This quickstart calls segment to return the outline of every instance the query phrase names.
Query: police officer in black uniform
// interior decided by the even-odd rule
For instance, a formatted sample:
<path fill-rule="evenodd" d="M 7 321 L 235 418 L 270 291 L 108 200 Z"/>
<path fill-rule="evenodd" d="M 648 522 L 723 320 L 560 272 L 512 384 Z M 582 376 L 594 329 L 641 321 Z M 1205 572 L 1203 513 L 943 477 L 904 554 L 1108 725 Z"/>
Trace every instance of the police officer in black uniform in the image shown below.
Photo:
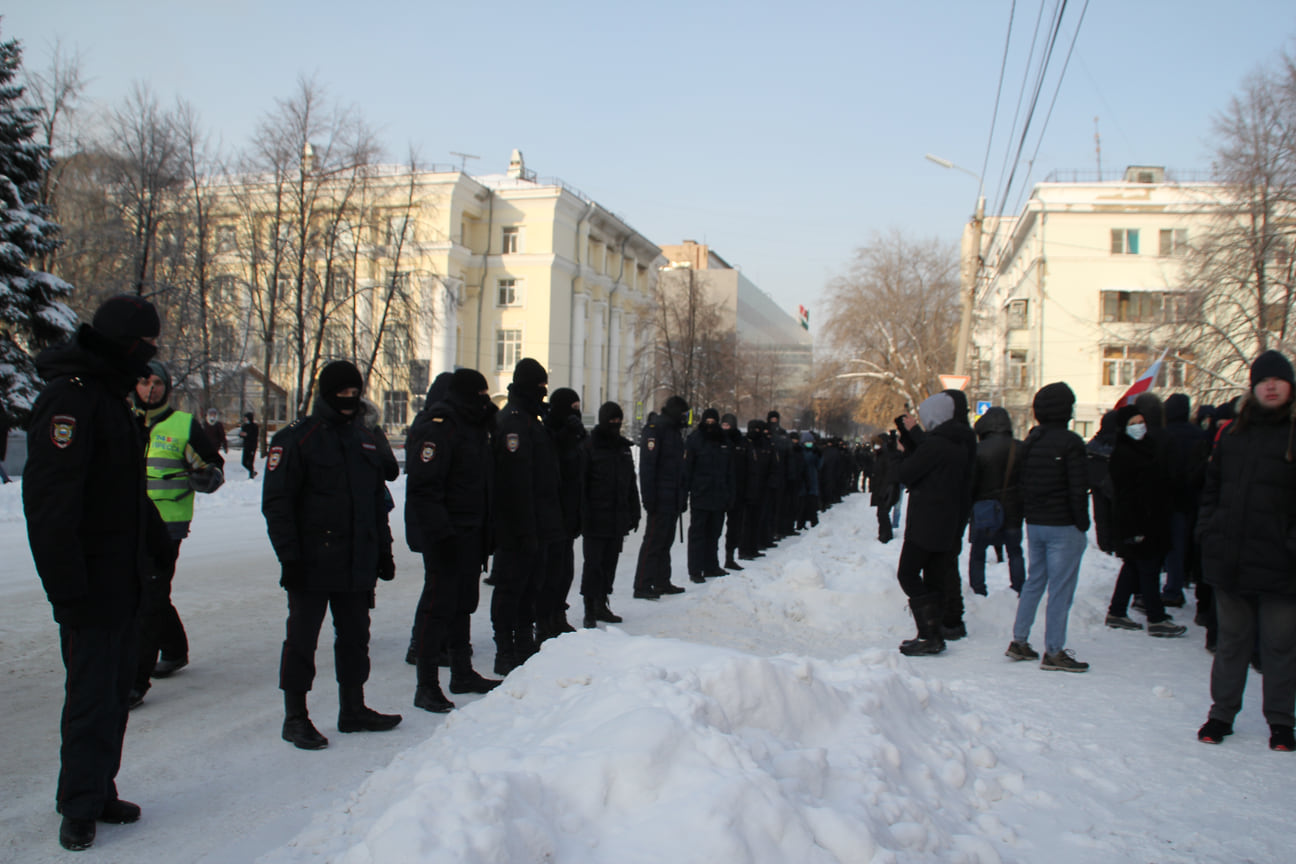
<path fill-rule="evenodd" d="M 144 440 L 125 399 L 155 353 L 161 323 L 154 307 L 140 297 L 122 295 L 102 303 L 90 325 L 82 324 L 70 343 L 40 352 L 36 369 L 48 383 L 34 405 L 29 423 L 27 463 L 24 470 L 23 501 L 31 552 L 59 628 L 66 682 L 61 727 L 61 764 L 56 795 L 57 808 L 63 816 L 58 839 L 65 848 L 78 851 L 93 845 L 97 821 L 120 824 L 137 821 L 141 808 L 118 797 L 115 783 L 128 716 L 128 697 L 136 667 L 137 616 L 142 584 L 151 574 L 155 558 L 167 555 L 166 530 L 146 492 Z"/>
<path fill-rule="evenodd" d="M 548 411 L 544 419 L 545 427 L 552 437 L 559 464 L 559 493 L 563 532 L 562 537 L 551 545 L 548 554 L 544 593 L 537 598 L 537 640 L 542 641 L 575 630 L 566 619 L 567 598 L 574 580 L 574 544 L 581 532 L 581 499 L 580 482 L 584 467 L 585 451 L 582 445 L 587 436 L 581 417 L 580 396 L 571 388 L 559 388 L 550 395 Z"/>
<path fill-rule="evenodd" d="M 501 682 L 482 678 L 471 665 L 470 618 L 478 607 L 481 569 L 488 555 L 488 524 L 492 467 L 489 426 L 497 409 L 490 400 L 487 380 L 476 370 L 461 368 L 450 376 L 447 397 L 427 406 L 413 421 L 406 439 L 406 464 L 407 478 L 405 512 L 407 542 L 413 551 L 424 553 L 425 585 L 416 621 L 417 679 L 414 706 L 441 714 L 455 707 L 440 690 L 437 660 L 443 644 L 448 645 L 451 667 L 450 691 L 454 693 L 487 693 Z"/>
<path fill-rule="evenodd" d="M 583 565 L 581 591 L 584 601 L 583 627 L 594 628 L 598 622 L 621 623 L 623 619 L 612 611 L 608 604 L 625 535 L 637 529 L 640 521 L 640 504 L 631 442 L 621 435 L 623 412 L 616 402 L 606 402 L 599 408 L 597 425 L 582 446 L 585 451 L 585 468 L 581 481 L 581 524 L 583 539 Z"/>
<path fill-rule="evenodd" d="M 661 412 L 644 428 L 641 438 L 640 471 L 641 498 L 647 517 L 635 575 L 634 594 L 635 598 L 656 600 L 663 594 L 683 593 L 684 589 L 671 583 L 670 548 L 673 542 L 676 522 L 686 503 L 686 491 L 683 475 L 684 449 L 682 430 L 687 423 L 688 403 L 681 396 L 673 395 L 667 401 Z"/>
<path fill-rule="evenodd" d="M 719 567 L 718 546 L 726 512 L 734 496 L 732 458 L 729 437 L 720 425 L 718 410 L 710 407 L 703 412 L 703 422 L 690 434 L 685 443 L 684 475 L 691 510 L 687 552 L 690 581 L 701 584 L 708 577 L 720 577 L 728 573 Z"/>
<path fill-rule="evenodd" d="M 492 506 L 497 546 L 493 574 L 495 581 L 491 613 L 497 652 L 494 668 L 495 674 L 506 674 L 537 651 L 534 631 L 537 595 L 542 590 L 549 547 L 564 537 L 559 496 L 560 475 L 558 459 L 552 438 L 540 420 L 549 377 L 543 366 L 532 358 L 524 358 L 516 365 L 507 401 L 497 418 L 493 446 L 495 458 L 494 493 Z"/>
<path fill-rule="evenodd" d="M 377 578 L 393 579 L 395 570 L 385 497 L 384 460 L 380 441 L 360 421 L 362 376 L 349 361 L 332 361 L 321 370 L 313 413 L 276 433 L 268 451 L 262 505 L 268 532 L 281 566 L 281 584 L 287 591 L 289 612 L 280 663 L 280 684 L 286 702 L 282 738 L 302 749 L 323 749 L 328 743 L 309 720 L 306 699 L 315 677 L 315 651 L 325 612 L 331 610 L 335 631 L 334 657 L 340 697 L 338 732 L 387 731 L 401 722 L 401 715 L 377 713 L 364 704 L 364 685 L 369 675 L 369 613 Z"/>

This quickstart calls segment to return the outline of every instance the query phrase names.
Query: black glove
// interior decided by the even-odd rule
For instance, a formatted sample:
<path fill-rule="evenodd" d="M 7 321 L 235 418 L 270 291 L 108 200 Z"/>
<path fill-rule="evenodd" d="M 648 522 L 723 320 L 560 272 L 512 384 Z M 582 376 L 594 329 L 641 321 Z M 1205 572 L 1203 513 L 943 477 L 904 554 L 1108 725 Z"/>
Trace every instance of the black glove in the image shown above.
<path fill-rule="evenodd" d="M 396 574 L 396 566 L 391 548 L 388 548 L 380 552 L 377 573 L 378 578 L 385 581 L 392 581 Z"/>
<path fill-rule="evenodd" d="M 306 586 L 306 575 L 304 566 L 298 561 L 281 562 L 281 575 L 280 586 L 289 590 L 303 590 Z"/>

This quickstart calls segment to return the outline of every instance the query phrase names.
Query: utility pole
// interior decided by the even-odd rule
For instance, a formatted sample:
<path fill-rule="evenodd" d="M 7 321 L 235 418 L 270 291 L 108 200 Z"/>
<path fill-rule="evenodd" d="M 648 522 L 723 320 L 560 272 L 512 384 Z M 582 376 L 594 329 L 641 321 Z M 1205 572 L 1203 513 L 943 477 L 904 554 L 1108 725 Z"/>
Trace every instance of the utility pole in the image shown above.
<path fill-rule="evenodd" d="M 955 375 L 967 375 L 967 364 L 976 288 L 979 280 L 982 263 L 981 251 L 985 205 L 984 196 L 978 198 L 975 212 L 963 237 L 960 276 L 961 300 L 961 319 L 955 358 Z"/>

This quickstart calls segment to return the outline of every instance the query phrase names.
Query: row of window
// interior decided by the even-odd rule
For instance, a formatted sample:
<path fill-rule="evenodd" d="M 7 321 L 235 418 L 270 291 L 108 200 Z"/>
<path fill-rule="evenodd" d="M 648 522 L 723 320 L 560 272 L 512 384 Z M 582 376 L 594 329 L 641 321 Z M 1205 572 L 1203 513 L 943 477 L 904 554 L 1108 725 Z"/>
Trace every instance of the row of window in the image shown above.
<path fill-rule="evenodd" d="M 1175 324 L 1197 320 L 1199 312 L 1195 297 L 1187 292 L 1159 291 L 1132 291 L 1104 290 L 1099 293 L 1102 323 Z M 1274 332 L 1282 332 L 1287 323 L 1288 309 L 1286 302 L 1279 301 L 1265 304 L 1262 313 L 1261 327 Z M 1005 308 L 1007 319 L 1007 330 L 1026 329 L 1030 326 L 1028 315 L 1029 301 L 1025 299 L 1010 300 Z"/>
<path fill-rule="evenodd" d="M 1187 229 L 1160 229 L 1158 235 L 1158 256 L 1163 257 L 1181 257 L 1187 251 Z M 1140 229 L 1114 228 L 1110 230 L 1110 245 L 1111 255 L 1136 255 L 1140 253 Z"/>
<path fill-rule="evenodd" d="M 1102 346 L 1101 385 L 1130 387 L 1151 365 L 1161 353 L 1141 345 Z M 1155 389 L 1177 389 L 1190 386 L 1193 375 L 1192 362 L 1193 352 L 1185 348 L 1167 352 L 1155 380 Z M 1026 349 L 1010 349 L 1006 354 L 1004 386 L 1011 389 L 1033 387 L 1033 368 Z"/>

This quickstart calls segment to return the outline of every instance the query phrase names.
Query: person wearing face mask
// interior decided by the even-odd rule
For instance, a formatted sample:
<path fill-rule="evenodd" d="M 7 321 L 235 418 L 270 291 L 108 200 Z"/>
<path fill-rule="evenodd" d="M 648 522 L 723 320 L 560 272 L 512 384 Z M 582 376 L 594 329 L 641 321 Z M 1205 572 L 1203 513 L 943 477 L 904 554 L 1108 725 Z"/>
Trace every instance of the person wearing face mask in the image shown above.
<path fill-rule="evenodd" d="M 1129 618 L 1127 612 L 1130 597 L 1137 592 L 1142 595 L 1147 617 L 1147 631 L 1151 636 L 1176 637 L 1186 633 L 1186 627 L 1176 624 L 1161 604 L 1160 571 L 1170 544 L 1171 503 L 1168 464 L 1163 435 L 1163 408 L 1159 399 L 1151 393 L 1142 393 L 1133 405 L 1117 409 L 1116 424 L 1121 430 L 1111 454 L 1109 468 L 1113 491 L 1113 538 L 1116 550 L 1123 563 L 1115 584 L 1105 623 L 1112 629 L 1143 630 L 1143 625 Z"/>
<path fill-rule="evenodd" d="M 674 541 L 676 522 L 686 505 L 686 488 L 684 484 L 684 444 L 681 431 L 687 426 L 689 407 L 687 401 L 678 395 L 670 396 L 657 417 L 644 428 L 641 438 L 640 467 L 641 500 L 647 515 L 634 581 L 634 597 L 641 599 L 657 600 L 663 594 L 683 593 L 684 589 L 671 583 L 670 548 Z"/>
<path fill-rule="evenodd" d="M 350 361 L 332 361 L 321 370 L 312 413 L 276 433 L 268 448 L 262 503 L 268 534 L 281 567 L 280 585 L 286 590 L 289 610 L 280 663 L 280 687 L 284 693 L 285 715 L 281 737 L 301 749 L 323 749 L 329 743 L 308 718 L 307 697 L 315 676 L 316 645 L 325 614 L 331 611 L 335 634 L 334 654 L 340 701 L 337 729 L 343 733 L 391 730 L 401 722 L 401 714 L 379 714 L 364 704 L 364 686 L 369 676 L 370 611 L 377 579 L 394 579 L 395 568 L 385 495 L 385 465 L 380 441 L 361 421 L 363 377 Z"/>
<path fill-rule="evenodd" d="M 152 304 L 138 296 L 120 295 L 102 303 L 90 324 L 81 324 L 70 343 L 42 350 L 35 362 L 45 385 L 31 410 L 27 439 L 28 454 L 23 477 L 23 506 L 32 557 L 57 623 L 66 674 L 56 806 L 62 817 L 58 840 L 65 849 L 84 850 L 94 843 L 97 822 L 120 824 L 138 821 L 141 808 L 118 797 L 116 784 L 128 714 L 128 696 L 135 673 L 137 620 L 142 585 L 170 552 L 166 531 L 147 493 L 144 449 L 139 426 L 131 414 L 126 398 L 139 378 L 148 374 L 146 363 L 156 352 L 161 320 Z"/>
<path fill-rule="evenodd" d="M 1207 722 L 1197 732 L 1200 741 L 1217 745 L 1233 732 L 1234 719 L 1242 707 L 1249 663 L 1258 639 L 1262 663 L 1263 715 L 1270 728 L 1269 748 L 1286 753 L 1296 750 L 1296 586 L 1296 441 L 1296 414 L 1293 410 L 1293 389 L 1296 379 L 1291 362 L 1278 351 L 1263 352 L 1250 366 L 1251 389 L 1234 420 L 1222 431 L 1207 468 L 1198 517 L 1203 577 L 1213 588 L 1218 624 L 1217 646 L 1210 675 L 1211 703 Z"/>
<path fill-rule="evenodd" d="M 166 678 L 188 665 L 188 642 L 184 627 L 170 596 L 180 545 L 188 535 L 194 511 L 195 492 L 213 493 L 222 485 L 224 460 L 192 414 L 176 410 L 168 403 L 172 385 L 168 369 L 156 359 L 148 363 L 149 375 L 139 380 L 131 397 L 147 437 L 147 458 L 148 492 L 167 528 L 172 551 L 167 566 L 157 570 L 145 584 L 142 598 L 138 670 L 130 696 L 131 708 L 141 703 L 150 687 L 150 678 Z"/>
<path fill-rule="evenodd" d="M 727 575 L 727 571 L 720 568 L 718 548 L 725 514 L 734 495 L 729 437 L 721 427 L 719 413 L 712 407 L 703 412 L 702 423 L 686 438 L 684 452 L 684 485 L 689 497 L 690 515 L 687 552 L 688 570 L 691 582 L 704 583 L 706 578 Z"/>
<path fill-rule="evenodd" d="M 625 536 L 638 528 L 640 520 L 640 502 L 631 442 L 621 435 L 623 413 L 618 403 L 608 402 L 599 407 L 597 424 L 583 444 L 585 470 L 581 480 L 581 528 L 584 560 L 581 585 L 584 608 L 583 628 L 595 628 L 598 622 L 621 623 L 623 619 L 610 609 L 608 599 L 612 592 L 616 569 Z"/>
<path fill-rule="evenodd" d="M 574 579 L 574 543 L 581 533 L 580 480 L 584 467 L 585 449 L 581 446 L 587 435 L 581 417 L 580 396 L 571 388 L 559 388 L 551 394 L 544 424 L 553 440 L 559 464 L 559 494 L 564 535 L 552 544 L 547 554 L 547 570 L 544 581 L 545 592 L 537 598 L 537 640 L 542 641 L 575 630 L 566 619 L 567 598 Z"/>
<path fill-rule="evenodd" d="M 560 498 L 561 473 L 554 439 L 541 420 L 549 377 L 542 364 L 532 358 L 522 358 L 515 367 L 507 401 L 497 416 L 493 441 L 494 465 L 492 508 L 496 548 L 492 574 L 495 579 L 491 610 L 496 647 L 495 674 L 506 675 L 538 650 L 535 635 L 538 597 L 544 589 L 549 548 L 565 537 Z"/>
<path fill-rule="evenodd" d="M 205 421 L 202 425 L 203 430 L 214 447 L 228 453 L 228 440 L 226 430 L 218 411 L 213 408 L 209 408 L 205 417 Z"/>
<path fill-rule="evenodd" d="M 416 633 L 411 643 L 416 656 L 417 678 L 414 706 L 435 713 L 449 712 L 454 706 L 440 689 L 438 663 L 443 645 L 448 648 L 451 668 L 450 693 L 487 693 L 501 682 L 481 677 L 471 666 L 471 615 L 478 609 L 480 576 L 487 554 L 492 468 L 489 427 L 497 410 L 490 398 L 486 379 L 477 370 L 462 368 L 448 374 L 447 392 L 422 410 L 411 425 L 406 440 L 406 487 L 405 510 L 406 539 L 412 551 L 421 552 L 424 560 L 424 588 L 416 617 Z"/>
<path fill-rule="evenodd" d="M 803 530 L 808 526 L 817 526 L 820 497 L 820 471 L 823 466 L 823 457 L 816 444 L 814 433 L 807 431 L 802 431 L 799 436 L 800 456 L 804 463 L 804 476 L 803 491 L 797 517 L 796 529 Z"/>
<path fill-rule="evenodd" d="M 765 420 L 753 419 L 748 421 L 746 435 L 748 446 L 744 462 L 745 481 L 744 510 L 742 524 L 742 537 L 739 548 L 739 559 L 749 561 L 765 556 L 762 550 L 762 515 L 767 497 L 765 493 L 769 475 L 774 468 L 774 453 L 767 433 Z"/>
<path fill-rule="evenodd" d="M 721 429 L 728 438 L 730 455 L 730 472 L 734 493 L 726 513 L 725 536 L 725 556 L 724 568 L 728 571 L 736 572 L 744 569 L 736 560 L 742 536 L 747 489 L 747 464 L 750 460 L 750 444 L 740 429 L 735 415 L 727 413 L 721 417 Z"/>

